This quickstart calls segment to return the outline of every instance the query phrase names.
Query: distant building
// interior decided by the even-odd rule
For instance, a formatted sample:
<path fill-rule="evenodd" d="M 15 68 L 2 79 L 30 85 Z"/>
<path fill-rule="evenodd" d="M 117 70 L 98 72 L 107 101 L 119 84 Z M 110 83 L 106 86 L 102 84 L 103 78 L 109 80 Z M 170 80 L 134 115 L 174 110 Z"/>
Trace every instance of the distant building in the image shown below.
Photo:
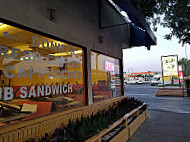
<path fill-rule="evenodd" d="M 138 72 L 128 73 L 124 76 L 132 79 L 137 79 L 141 78 L 145 80 L 146 81 L 150 81 L 153 77 L 155 75 L 159 75 L 160 74 L 161 76 L 161 72 L 155 72 L 150 71 L 146 72 Z"/>

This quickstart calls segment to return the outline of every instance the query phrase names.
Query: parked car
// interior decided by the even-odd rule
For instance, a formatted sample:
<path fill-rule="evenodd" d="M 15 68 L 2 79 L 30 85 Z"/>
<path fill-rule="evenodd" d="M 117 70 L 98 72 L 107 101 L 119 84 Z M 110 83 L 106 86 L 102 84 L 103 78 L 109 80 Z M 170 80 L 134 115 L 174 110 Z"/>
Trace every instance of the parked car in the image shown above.
<path fill-rule="evenodd" d="M 127 84 L 143 84 L 143 81 L 142 80 L 134 79 L 132 80 L 124 80 L 124 83 Z"/>
<path fill-rule="evenodd" d="M 161 77 L 157 76 L 155 78 L 154 76 L 150 83 L 152 87 L 153 86 L 159 86 L 157 85 L 162 83 L 162 81 Z"/>

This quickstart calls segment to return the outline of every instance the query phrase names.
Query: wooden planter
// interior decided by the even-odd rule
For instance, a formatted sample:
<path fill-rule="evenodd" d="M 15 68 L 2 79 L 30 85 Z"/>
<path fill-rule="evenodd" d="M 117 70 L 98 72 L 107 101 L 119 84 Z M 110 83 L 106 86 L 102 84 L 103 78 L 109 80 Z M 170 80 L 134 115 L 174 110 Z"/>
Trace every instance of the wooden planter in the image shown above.
<path fill-rule="evenodd" d="M 67 125 L 70 119 L 71 120 L 75 120 L 83 115 L 84 117 L 89 116 L 93 113 L 97 113 L 99 111 L 106 109 L 106 110 L 115 103 L 116 104 L 126 97 L 122 96 L 103 101 L 94 104 L 89 106 L 86 106 L 75 108 L 61 112 L 55 113 L 45 116 L 34 119 L 23 121 L 13 124 L 7 124 L 7 125 L 0 128 L 0 142 L 22 142 L 27 140 L 30 138 L 39 138 L 39 139 L 43 137 L 45 133 L 52 133 L 54 132 L 56 128 L 58 128 L 62 126 L 62 124 Z"/>
<path fill-rule="evenodd" d="M 186 97 L 187 96 L 187 92 L 186 89 L 180 88 L 164 88 L 166 89 L 163 88 L 156 91 L 156 96 L 171 96 L 182 97 Z"/>
<path fill-rule="evenodd" d="M 120 119 L 113 124 L 108 127 L 108 128 L 103 130 L 99 133 L 95 135 L 84 142 L 100 142 L 104 139 L 102 138 L 107 136 L 106 135 L 114 129 L 118 127 L 120 124 L 120 126 L 123 125 L 122 128 L 123 126 L 122 130 L 121 130 L 110 138 L 109 139 L 108 141 L 113 142 L 126 142 L 129 138 L 133 137 L 132 136 L 139 127 L 148 117 L 148 112 L 147 108 L 144 110 L 141 109 L 147 104 L 142 104 L 144 105 L 140 106 L 137 108 L 128 113 Z"/>
<path fill-rule="evenodd" d="M 60 127 L 62 124 L 67 125 L 69 121 L 70 120 L 74 120 L 81 117 L 81 115 L 85 116 L 89 116 L 93 113 L 97 113 L 99 110 L 110 109 L 108 108 L 114 104 L 112 103 L 116 104 L 121 101 L 125 97 L 119 97 L 111 99 L 105 101 L 99 102 L 89 106 L 87 106 L 76 108 L 62 112 L 49 115 L 31 120 L 24 121 L 19 123 L 12 124 L 1 127 L 0 132 L 0 142 L 11 142 L 13 141 L 18 142 L 22 142 L 27 140 L 30 138 L 38 138 L 40 139 L 46 133 L 52 133 L 54 132 L 56 128 Z M 110 132 L 113 129 L 122 124 L 125 127 L 110 140 L 112 142 L 121 142 L 126 141 L 133 135 L 136 130 L 144 121 L 147 117 L 148 116 L 148 112 L 147 110 L 141 111 L 141 110 L 145 104 L 143 104 L 143 105 L 126 114 L 126 115 L 117 121 L 112 125 L 109 128 L 105 129 L 98 134 L 92 137 L 85 142 L 100 142 L 103 136 Z"/>

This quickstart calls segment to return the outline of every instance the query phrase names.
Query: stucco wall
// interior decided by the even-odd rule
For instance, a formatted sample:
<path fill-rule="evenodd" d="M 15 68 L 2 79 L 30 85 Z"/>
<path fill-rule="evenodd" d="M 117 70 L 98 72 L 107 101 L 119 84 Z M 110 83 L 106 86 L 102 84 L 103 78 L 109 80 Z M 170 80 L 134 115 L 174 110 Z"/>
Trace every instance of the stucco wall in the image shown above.
<path fill-rule="evenodd" d="M 101 29 L 99 27 L 99 0 L 0 0 L 1 5 L 0 12 L 0 18 L 6 19 L 11 21 L 40 31 L 46 33 L 50 34 L 71 42 L 78 44 L 87 48 L 90 48 L 118 58 L 122 58 L 122 45 L 128 46 L 128 25 L 125 25 L 111 28 Z M 121 18 L 108 3 L 103 0 L 101 0 L 102 8 L 101 16 L 102 26 L 107 26 L 111 25 L 125 23 Z M 54 22 L 49 20 L 47 14 L 47 9 L 49 8 L 55 9 L 56 14 L 56 18 Z M 98 43 L 98 36 L 104 37 L 102 39 L 103 43 Z"/>

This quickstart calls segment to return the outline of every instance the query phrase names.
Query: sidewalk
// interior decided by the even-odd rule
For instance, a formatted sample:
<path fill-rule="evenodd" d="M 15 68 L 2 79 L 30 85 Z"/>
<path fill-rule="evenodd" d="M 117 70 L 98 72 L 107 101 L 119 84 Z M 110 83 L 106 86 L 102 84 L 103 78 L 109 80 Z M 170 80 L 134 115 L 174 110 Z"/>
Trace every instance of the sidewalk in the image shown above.
<path fill-rule="evenodd" d="M 190 142 L 190 114 L 178 113 L 171 112 L 167 112 L 156 110 L 149 110 L 149 112 L 148 119 L 143 123 L 132 137 L 128 142 Z"/>

